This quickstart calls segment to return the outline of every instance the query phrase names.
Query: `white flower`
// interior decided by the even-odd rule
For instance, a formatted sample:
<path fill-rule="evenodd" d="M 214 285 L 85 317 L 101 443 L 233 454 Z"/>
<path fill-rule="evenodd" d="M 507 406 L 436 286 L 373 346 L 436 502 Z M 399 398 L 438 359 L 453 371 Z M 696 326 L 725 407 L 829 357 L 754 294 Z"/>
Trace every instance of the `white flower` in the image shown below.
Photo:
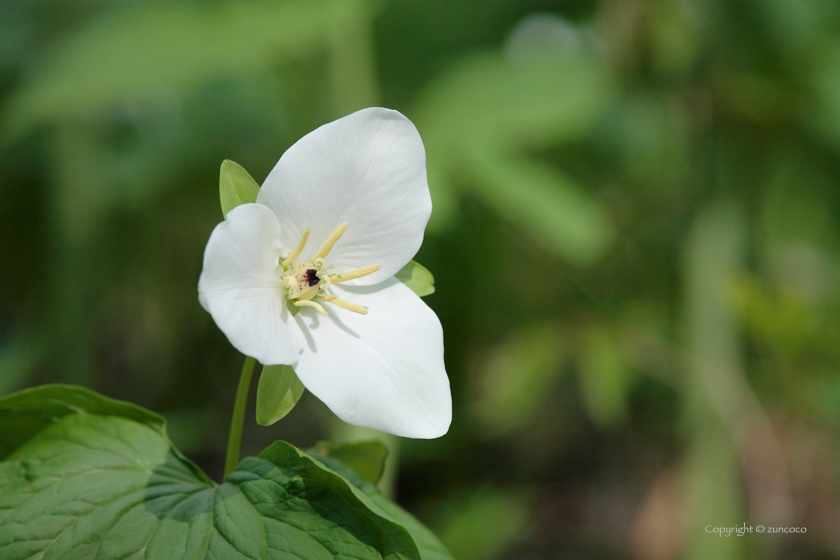
<path fill-rule="evenodd" d="M 200 301 L 235 348 L 267 365 L 291 364 L 303 384 L 346 422 L 408 437 L 431 438 L 445 434 L 451 421 L 451 395 L 444 365 L 442 328 L 435 313 L 393 275 L 411 260 L 420 246 L 431 209 L 423 144 L 413 124 L 397 111 L 371 107 L 325 125 L 298 140 L 281 158 L 260 189 L 257 202 L 234 207 L 212 233 L 206 247 L 199 287 Z"/>

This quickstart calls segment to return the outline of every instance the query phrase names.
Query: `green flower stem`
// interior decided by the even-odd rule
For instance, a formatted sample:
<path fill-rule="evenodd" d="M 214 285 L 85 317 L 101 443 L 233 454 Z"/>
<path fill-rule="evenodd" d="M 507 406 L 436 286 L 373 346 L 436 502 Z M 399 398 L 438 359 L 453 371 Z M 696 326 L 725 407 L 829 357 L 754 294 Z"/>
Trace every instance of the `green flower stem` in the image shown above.
<path fill-rule="evenodd" d="M 250 357 L 246 357 L 241 373 L 237 389 L 234 408 L 231 422 L 225 466 L 224 479 L 234 470 L 239 461 L 244 418 L 248 395 L 251 381 L 256 362 L 254 358 Z"/>

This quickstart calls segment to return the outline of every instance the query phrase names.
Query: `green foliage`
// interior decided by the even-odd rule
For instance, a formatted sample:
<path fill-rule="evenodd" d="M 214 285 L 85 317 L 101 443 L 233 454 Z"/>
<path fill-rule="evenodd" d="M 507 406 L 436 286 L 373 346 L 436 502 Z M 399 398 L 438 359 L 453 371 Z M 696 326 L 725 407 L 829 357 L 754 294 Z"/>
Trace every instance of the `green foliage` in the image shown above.
<path fill-rule="evenodd" d="M 18 388 L 32 373 L 38 363 L 44 359 L 46 353 L 44 342 L 32 334 L 25 334 L 21 333 L 7 340 L 0 348 L 0 391 L 0 395 L 8 394 Z"/>
<path fill-rule="evenodd" d="M 743 506 L 737 497 L 738 489 L 737 451 L 731 433 L 740 418 L 748 418 L 753 437 L 767 437 L 762 431 L 762 412 L 754 402 L 739 359 L 740 348 L 735 334 L 734 313 L 727 301 L 727 287 L 742 267 L 745 254 L 744 220 L 740 212 L 728 205 L 720 205 L 703 212 L 692 225 L 684 266 L 687 278 L 688 348 L 688 366 L 691 376 L 686 387 L 686 425 L 689 430 L 686 476 L 689 513 L 696 520 L 711 518 L 724 520 L 720 525 L 735 524 L 744 517 Z M 698 531 L 689 542 L 689 558 L 739 558 L 744 543 L 725 539 L 703 539 Z M 711 386 L 726 390 L 709 390 Z"/>
<path fill-rule="evenodd" d="M 376 485 L 381 479 L 385 469 L 385 464 L 388 454 L 388 448 L 379 441 L 359 441 L 336 445 L 329 442 L 320 442 L 309 452 L 325 457 L 330 457 L 339 461 L 350 468 L 362 479 Z"/>
<path fill-rule="evenodd" d="M 238 3 L 158 2 L 127 5 L 114 9 L 80 29 L 54 50 L 5 109 L 7 136 L 17 136 L 33 126 L 47 122 L 65 121 L 86 116 L 129 99 L 146 101 L 171 91 L 182 92 L 215 77 L 233 74 L 240 76 L 266 69 L 279 56 L 296 56 L 313 50 L 328 39 L 336 27 L 361 8 L 358 2 L 333 1 L 315 2 L 295 1 L 283 2 L 257 1 L 245 7 Z"/>
<path fill-rule="evenodd" d="M 803 558 L 814 546 L 836 555 L 836 528 L 819 514 L 838 500 L 804 490 L 836 487 L 840 396 L 840 67 L 840 3 L 828 0 L 603 0 L 557 3 L 534 0 L 320 1 L 32 2 L 0 2 L 0 356 L 0 394 L 40 380 L 85 383 L 168 411 L 173 437 L 210 464 L 219 456 L 232 373 L 240 360 L 194 300 L 201 253 L 218 218 L 214 169 L 227 156 L 263 178 L 287 147 L 313 128 L 365 105 L 399 109 L 415 123 L 425 143 L 434 210 L 418 259 L 448 280 L 431 301 L 443 324 L 455 415 L 451 432 L 439 441 L 403 442 L 387 462 L 399 471 L 401 498 L 435 527 L 461 557 L 773 557 L 777 542 L 768 538 L 716 539 L 701 531 L 707 523 L 738 524 L 789 512 L 786 521 L 808 527 L 808 542 L 787 539 L 784 553 Z M 247 424 L 244 448 L 291 427 L 301 442 L 317 441 L 332 429 L 305 400 L 297 413 L 269 431 Z M 39 430 L 44 417 L 20 412 L 21 429 L 0 425 L 0 438 L 14 446 L 28 424 Z M 533 522 L 534 538 L 512 527 L 521 519 Z M 737 236 L 725 230 L 734 215 L 739 221 Z M 662 491 L 663 470 L 676 484 Z M 722 204 L 738 212 L 711 215 Z M 733 239 L 745 252 L 733 257 Z"/>
<path fill-rule="evenodd" d="M 434 277 L 430 271 L 418 263 L 412 260 L 399 271 L 395 274 L 395 278 L 401 281 L 415 293 L 422 298 L 435 292 L 434 282 Z"/>
<path fill-rule="evenodd" d="M 221 165 L 219 183 L 219 192 L 222 211 L 225 218 L 230 210 L 241 204 L 256 202 L 257 196 L 260 188 L 259 184 L 255 181 L 245 169 L 238 164 L 230 160 L 225 160 Z"/>
<path fill-rule="evenodd" d="M 162 417 L 132 404 L 107 398 L 81 387 L 62 385 L 43 385 L 3 397 L 0 401 L 0 459 L 6 459 L 12 452 L 52 424 L 69 415 L 86 414 L 121 417 L 146 426 L 163 436 L 165 429 L 165 423 Z"/>
<path fill-rule="evenodd" d="M 555 323 L 524 329 L 510 339 L 499 344 L 486 358 L 486 367 L 482 373 L 480 386 L 478 390 L 479 396 L 474 405 L 474 411 L 484 430 L 491 434 L 505 433 L 520 429 L 541 416 L 545 403 L 542 398 L 551 394 L 552 387 L 563 373 L 563 364 L 566 353 L 563 342 L 563 333 Z"/>
<path fill-rule="evenodd" d="M 292 367 L 287 365 L 274 365 L 272 366 L 263 366 L 258 385 L 256 403 L 256 419 L 259 424 L 265 426 L 271 425 L 283 418 L 293 409 L 304 392 L 305 388 L 295 373 Z"/>
<path fill-rule="evenodd" d="M 452 518 L 446 529 L 441 534 L 441 538 L 460 560 L 482 560 L 486 558 L 500 557 L 504 551 L 514 543 L 528 537 L 529 531 L 529 498 L 524 493 L 485 489 L 476 492 L 463 500 L 455 500 L 448 505 Z"/>
<path fill-rule="evenodd" d="M 432 227 L 446 226 L 454 219 L 451 189 L 468 189 L 501 215 L 526 231 L 541 245 L 577 262 L 590 262 L 606 251 L 612 232 L 610 221 L 600 204 L 560 171 L 527 155 L 526 151 L 547 147 L 579 137 L 588 131 L 608 107 L 613 94 L 610 80 L 604 68 L 586 57 L 566 57 L 547 54 L 518 64 L 500 55 L 483 55 L 464 60 L 438 79 L 419 103 L 417 117 L 430 157 L 430 184 L 435 202 L 444 204 L 433 215 Z"/>
<path fill-rule="evenodd" d="M 372 444 L 385 448 L 377 442 L 359 442 L 341 445 L 331 448 L 328 455 L 319 454 L 314 456 L 316 460 L 349 481 L 369 498 L 380 510 L 388 518 L 406 528 L 411 535 L 419 551 L 422 560 L 454 560 L 452 556 L 438 538 L 412 515 L 389 500 L 379 492 L 374 484 L 349 467 L 332 454 L 337 449 L 339 456 L 350 457 L 355 462 L 376 460 L 377 452 Z"/>
<path fill-rule="evenodd" d="M 419 554 L 418 544 L 424 551 L 437 542 L 411 516 L 381 496 L 375 488 L 334 457 L 316 459 L 284 442 L 276 442 L 256 457 L 245 458 L 220 486 L 210 481 L 168 442 L 162 418 L 140 408 L 70 386 L 48 386 L 8 396 L 0 401 L 0 420 L 3 424 L 5 453 L 0 464 L 0 556 L 10 560 L 29 558 L 35 555 L 46 559 L 127 558 L 142 552 L 145 558 L 285 558 L 290 555 L 303 558 L 404 559 L 429 560 L 447 558 L 444 548 L 432 548 L 436 554 Z"/>
<path fill-rule="evenodd" d="M 618 425 L 626 416 L 632 377 L 628 369 L 628 364 L 619 343 L 614 335 L 601 329 L 592 329 L 587 335 L 581 359 L 579 380 L 583 402 L 592 420 L 605 428 Z"/>

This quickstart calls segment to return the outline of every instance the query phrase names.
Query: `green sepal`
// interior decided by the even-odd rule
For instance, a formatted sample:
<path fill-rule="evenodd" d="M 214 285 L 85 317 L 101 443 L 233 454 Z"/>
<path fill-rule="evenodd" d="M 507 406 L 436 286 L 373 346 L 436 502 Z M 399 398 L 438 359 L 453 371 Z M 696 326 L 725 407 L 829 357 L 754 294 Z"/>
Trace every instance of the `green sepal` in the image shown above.
<path fill-rule="evenodd" d="M 421 297 L 429 295 L 435 292 L 434 281 L 434 277 L 430 271 L 415 261 L 412 260 L 396 273 L 395 277 L 402 282 L 416 294 Z"/>
<path fill-rule="evenodd" d="M 256 401 L 256 419 L 259 425 L 269 426 L 286 416 L 294 407 L 302 395 L 305 388 L 295 373 L 292 367 L 287 365 L 263 366 L 258 385 Z"/>
<path fill-rule="evenodd" d="M 388 454 L 388 448 L 379 441 L 372 440 L 337 444 L 326 441 L 318 442 L 309 452 L 321 457 L 330 457 L 338 460 L 350 468 L 364 480 L 373 484 L 377 484 L 383 475 Z"/>
<path fill-rule="evenodd" d="M 256 202 L 260 186 L 242 166 L 230 160 L 224 160 L 220 170 L 219 189 L 222 212 L 225 217 L 234 208 L 242 204 Z"/>

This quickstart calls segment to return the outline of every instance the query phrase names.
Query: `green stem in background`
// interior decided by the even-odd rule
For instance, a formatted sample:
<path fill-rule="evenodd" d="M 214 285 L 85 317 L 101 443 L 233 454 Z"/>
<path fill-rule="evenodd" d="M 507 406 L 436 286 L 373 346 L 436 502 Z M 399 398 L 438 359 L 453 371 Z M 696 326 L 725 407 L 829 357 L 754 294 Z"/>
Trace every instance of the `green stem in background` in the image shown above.
<path fill-rule="evenodd" d="M 253 357 L 246 357 L 241 373 L 237 389 L 231 422 L 225 466 L 224 476 L 225 480 L 239 462 L 244 417 L 251 380 L 256 361 Z"/>

